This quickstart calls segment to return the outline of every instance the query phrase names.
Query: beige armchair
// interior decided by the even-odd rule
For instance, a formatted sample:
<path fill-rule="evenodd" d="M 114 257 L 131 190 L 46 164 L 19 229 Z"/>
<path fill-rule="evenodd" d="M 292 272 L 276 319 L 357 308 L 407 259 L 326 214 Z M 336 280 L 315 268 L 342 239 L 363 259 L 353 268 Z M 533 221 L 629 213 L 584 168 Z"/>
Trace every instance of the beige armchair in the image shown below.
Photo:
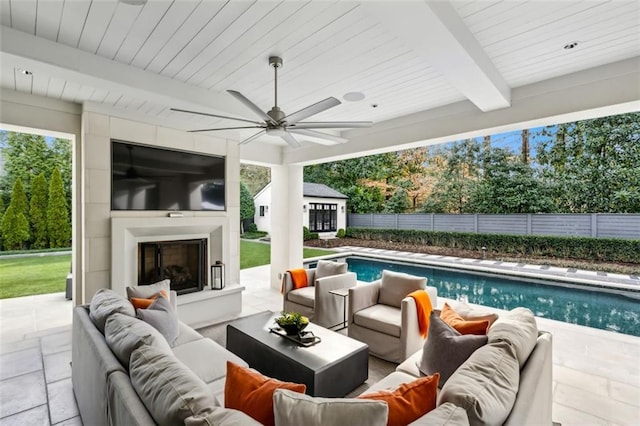
<path fill-rule="evenodd" d="M 294 290 L 291 274 L 286 272 L 283 279 L 283 311 L 297 312 L 308 317 L 313 323 L 329 328 L 343 323 L 344 309 L 344 298 L 328 293 L 332 290 L 355 287 L 357 282 L 356 273 L 347 272 L 347 263 L 320 260 L 316 268 L 306 270 L 308 286 Z"/>
<path fill-rule="evenodd" d="M 348 336 L 365 343 L 369 345 L 370 354 L 395 363 L 400 363 L 423 347 L 424 339 L 420 333 L 415 300 L 407 295 L 418 289 L 423 289 L 429 294 L 433 308 L 437 306 L 437 288 L 426 286 L 426 278 L 384 270 L 381 279 L 370 284 L 360 285 L 349 290 L 348 331 Z"/>

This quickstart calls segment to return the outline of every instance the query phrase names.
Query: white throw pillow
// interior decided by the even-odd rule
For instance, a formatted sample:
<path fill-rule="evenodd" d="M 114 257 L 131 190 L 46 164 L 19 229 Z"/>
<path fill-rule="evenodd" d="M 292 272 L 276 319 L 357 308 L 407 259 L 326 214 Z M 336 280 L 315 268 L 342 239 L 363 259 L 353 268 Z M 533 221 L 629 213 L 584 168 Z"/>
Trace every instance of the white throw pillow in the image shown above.
<path fill-rule="evenodd" d="M 415 276 L 409 274 L 383 270 L 380 287 L 378 303 L 400 308 L 403 299 L 409 294 L 416 290 L 425 289 L 427 278 Z"/>
<path fill-rule="evenodd" d="M 170 302 L 158 293 L 158 296 L 147 309 L 136 309 L 137 317 L 149 324 L 159 331 L 168 342 L 172 347 L 180 332 L 178 318 Z"/>
<path fill-rule="evenodd" d="M 319 260 L 316 267 L 315 275 L 315 279 L 319 279 L 325 277 L 343 274 L 347 272 L 348 268 L 348 264 L 344 262 L 340 263 L 333 261 Z"/>
<path fill-rule="evenodd" d="M 131 287 L 127 287 L 126 290 L 128 299 L 135 298 L 142 298 L 147 299 L 164 290 L 170 299 L 170 282 L 169 278 L 164 280 L 153 284 L 148 285 L 144 285 Z"/>
<path fill-rule="evenodd" d="M 329 398 L 313 397 L 303 394 L 283 389 L 276 389 L 273 396 L 275 421 L 275 426 L 316 426 L 337 425 L 362 426 L 387 426 L 388 408 L 386 402 L 372 400 L 349 398 Z"/>
<path fill-rule="evenodd" d="M 93 297 L 91 302 L 89 311 L 90 317 L 100 332 L 104 334 L 105 324 L 110 315 L 116 313 L 120 313 L 131 317 L 135 317 L 135 310 L 132 304 L 126 298 L 112 290 L 103 288 L 98 290 Z"/>
<path fill-rule="evenodd" d="M 537 343 L 538 331 L 536 321 L 532 311 L 526 308 L 520 307 L 514 309 L 503 315 L 492 325 L 487 334 L 489 343 L 504 341 L 508 342 L 514 348 L 520 368 L 523 367 L 534 348 Z"/>

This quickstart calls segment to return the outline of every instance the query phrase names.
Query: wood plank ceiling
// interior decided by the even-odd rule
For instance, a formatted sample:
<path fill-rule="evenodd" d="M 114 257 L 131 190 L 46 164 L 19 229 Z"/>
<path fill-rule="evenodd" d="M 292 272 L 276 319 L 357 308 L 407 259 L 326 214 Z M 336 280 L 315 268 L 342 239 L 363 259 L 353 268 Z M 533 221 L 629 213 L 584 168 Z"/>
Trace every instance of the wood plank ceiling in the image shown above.
<path fill-rule="evenodd" d="M 377 122 L 464 100 L 469 95 L 442 70 L 455 67 L 455 56 L 444 66 L 418 49 L 360 1 L 276 1 L 152 0 L 139 7 L 115 0 L 0 0 L 1 25 L 35 37 L 24 40 L 37 46 L 43 39 L 111 61 L 124 71 L 132 68 L 176 82 L 176 87 L 197 88 L 216 102 L 208 105 L 194 101 L 191 108 L 254 119 L 250 112 L 224 91 L 237 89 L 266 111 L 273 105 L 273 70 L 267 66 L 267 57 L 276 53 L 284 58 L 284 66 L 279 73 L 279 105 L 289 113 L 332 95 L 342 100 L 344 93 L 356 91 L 367 95 L 362 102 L 346 102 L 312 118 L 316 120 L 369 120 Z M 640 55 L 640 1 L 515 1 L 453 1 L 450 8 L 457 16 L 442 22 L 454 37 L 470 33 L 481 49 L 469 55 L 480 64 L 485 57 L 510 89 Z M 25 66 L 15 53 L 0 64 L 1 87 L 78 103 L 90 103 L 145 121 L 166 123 L 184 129 L 235 125 L 235 122 L 171 112 L 168 108 L 180 105 L 171 101 L 172 93 L 162 98 L 145 95 L 121 85 L 96 84 L 96 80 L 79 80 L 75 74 L 55 73 L 28 60 L 30 75 L 21 73 Z M 391 4 L 401 14 L 405 3 L 379 2 Z M 571 50 L 562 49 L 565 44 L 578 41 L 579 46 Z M 160 95 L 167 88 L 158 83 L 154 90 Z M 421 40 L 433 48 L 440 40 Z M 246 133 L 233 133 L 231 137 L 243 138 Z"/>

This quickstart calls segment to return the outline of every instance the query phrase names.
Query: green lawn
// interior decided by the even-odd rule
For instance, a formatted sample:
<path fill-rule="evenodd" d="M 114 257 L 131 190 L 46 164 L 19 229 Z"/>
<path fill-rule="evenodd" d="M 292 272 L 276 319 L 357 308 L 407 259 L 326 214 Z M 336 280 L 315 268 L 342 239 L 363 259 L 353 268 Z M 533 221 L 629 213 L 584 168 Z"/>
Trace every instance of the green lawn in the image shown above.
<path fill-rule="evenodd" d="M 240 268 L 243 269 L 269 264 L 270 262 L 270 245 L 262 243 L 247 241 L 241 241 L 241 245 Z M 336 252 L 327 250 L 308 248 L 303 248 L 303 257 L 306 258 L 332 254 Z"/>
<path fill-rule="evenodd" d="M 64 292 L 66 288 L 66 277 L 70 269 L 71 254 L 56 256 L 39 256 L 16 258 L 0 257 L 0 299 L 40 294 L 45 294 L 57 292 Z"/>

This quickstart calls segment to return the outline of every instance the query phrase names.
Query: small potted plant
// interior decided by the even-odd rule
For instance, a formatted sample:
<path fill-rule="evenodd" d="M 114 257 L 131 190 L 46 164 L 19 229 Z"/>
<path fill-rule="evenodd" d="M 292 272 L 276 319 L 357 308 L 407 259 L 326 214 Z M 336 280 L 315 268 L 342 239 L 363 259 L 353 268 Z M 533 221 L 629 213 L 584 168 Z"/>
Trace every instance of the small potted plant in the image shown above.
<path fill-rule="evenodd" d="M 280 316 L 276 317 L 275 320 L 276 324 L 283 329 L 284 329 L 287 335 L 299 335 L 302 330 L 309 324 L 309 320 L 307 317 L 295 312 L 287 312 L 283 311 Z"/>

